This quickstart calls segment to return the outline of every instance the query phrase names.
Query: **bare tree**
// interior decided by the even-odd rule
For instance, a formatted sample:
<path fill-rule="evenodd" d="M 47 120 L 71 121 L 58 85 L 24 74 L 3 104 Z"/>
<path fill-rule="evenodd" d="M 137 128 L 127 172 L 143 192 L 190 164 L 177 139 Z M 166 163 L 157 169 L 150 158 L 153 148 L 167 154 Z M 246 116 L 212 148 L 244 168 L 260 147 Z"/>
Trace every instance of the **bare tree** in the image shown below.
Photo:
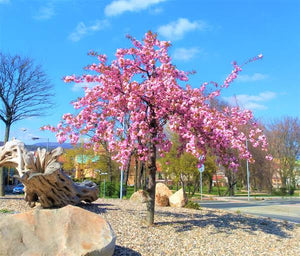
<path fill-rule="evenodd" d="M 266 159 L 267 152 L 264 151 L 259 148 L 255 148 L 251 145 L 248 145 L 250 151 L 255 161 L 254 163 L 249 163 L 250 181 L 251 190 L 252 189 L 260 191 L 267 190 L 270 194 L 272 191 L 272 177 L 274 173 L 274 162 Z M 237 173 L 237 179 L 240 185 L 247 188 L 247 175 L 246 160 L 240 160 L 240 165 L 239 170 Z"/>
<path fill-rule="evenodd" d="M 295 181 L 295 168 L 297 159 L 299 159 L 300 155 L 300 120 L 296 117 L 286 117 L 281 120 L 277 121 L 270 125 L 268 137 L 270 142 L 270 147 L 272 151 L 273 156 L 279 164 L 279 174 L 281 179 L 282 185 L 284 189 L 288 187 L 290 193 L 292 193 Z"/>
<path fill-rule="evenodd" d="M 53 104 L 52 99 L 53 94 L 52 91 L 52 86 L 47 76 L 40 65 L 36 65 L 32 59 L 26 57 L 22 57 L 18 55 L 14 56 L 4 54 L 0 52 L 0 118 L 5 123 L 5 130 L 4 143 L 8 141 L 11 127 L 12 124 L 20 120 L 31 117 L 45 115 Z M 4 175 L 3 170 L 0 170 L 0 195 L 4 195 L 4 180 L 3 182 Z"/>

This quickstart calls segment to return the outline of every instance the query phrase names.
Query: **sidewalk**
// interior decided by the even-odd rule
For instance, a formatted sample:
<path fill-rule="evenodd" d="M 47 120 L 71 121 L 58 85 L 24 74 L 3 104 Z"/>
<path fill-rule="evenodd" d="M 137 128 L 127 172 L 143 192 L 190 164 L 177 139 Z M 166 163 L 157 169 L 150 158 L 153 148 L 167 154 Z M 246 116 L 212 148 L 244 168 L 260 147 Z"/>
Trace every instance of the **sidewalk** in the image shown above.
<path fill-rule="evenodd" d="M 215 200 L 197 200 L 201 207 L 204 207 L 218 209 L 222 209 L 234 212 L 238 212 L 257 215 L 267 217 L 278 219 L 292 221 L 290 222 L 300 223 L 300 198 L 294 198 L 296 197 L 288 198 L 275 197 L 269 198 L 264 198 L 267 200 L 255 200 L 255 198 L 250 198 L 249 202 L 247 197 L 225 197 L 219 198 Z"/>

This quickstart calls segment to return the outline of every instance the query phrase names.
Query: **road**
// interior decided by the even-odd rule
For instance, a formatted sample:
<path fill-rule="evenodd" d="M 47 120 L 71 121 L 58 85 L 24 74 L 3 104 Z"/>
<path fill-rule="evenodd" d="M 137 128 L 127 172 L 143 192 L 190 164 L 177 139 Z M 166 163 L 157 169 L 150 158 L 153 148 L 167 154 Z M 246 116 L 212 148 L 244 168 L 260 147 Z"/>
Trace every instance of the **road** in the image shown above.
<path fill-rule="evenodd" d="M 197 201 L 200 205 L 202 207 L 218 209 L 222 209 L 235 212 L 240 211 L 238 212 L 244 213 L 267 217 L 294 222 L 295 223 L 300 223 L 300 198 L 283 199 L 281 198 L 261 200 L 253 200 L 249 201 L 245 198 L 227 198 L 223 200 L 211 201 Z"/>

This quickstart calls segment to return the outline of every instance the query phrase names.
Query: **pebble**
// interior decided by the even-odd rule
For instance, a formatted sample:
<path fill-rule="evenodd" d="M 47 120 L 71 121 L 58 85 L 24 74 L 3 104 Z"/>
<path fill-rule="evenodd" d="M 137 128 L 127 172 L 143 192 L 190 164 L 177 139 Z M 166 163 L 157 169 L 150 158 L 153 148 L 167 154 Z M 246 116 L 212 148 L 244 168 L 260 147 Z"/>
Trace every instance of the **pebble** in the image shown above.
<path fill-rule="evenodd" d="M 149 227 L 145 224 L 144 219 L 146 212 L 146 208 L 145 204 L 134 204 L 128 200 L 110 199 L 99 199 L 91 204 L 82 204 L 81 207 L 100 215 L 108 221 L 117 235 L 116 248 L 114 254 L 116 256 L 126 255 L 139 256 L 185 256 L 218 255 L 235 256 L 241 255 L 258 256 L 285 255 L 294 256 L 299 255 L 300 249 L 300 227 L 287 222 L 244 214 L 229 213 L 223 210 L 215 210 L 203 208 L 199 210 L 188 209 L 184 208 L 156 207 L 155 222 L 155 226 Z M 0 210 L 3 209 L 11 210 L 15 212 L 22 212 L 30 210 L 21 196 L 13 196 L 9 195 L 4 197 L 0 197 Z M 13 214 L 11 213 L 0 213 L 0 216 L 6 214 Z"/>

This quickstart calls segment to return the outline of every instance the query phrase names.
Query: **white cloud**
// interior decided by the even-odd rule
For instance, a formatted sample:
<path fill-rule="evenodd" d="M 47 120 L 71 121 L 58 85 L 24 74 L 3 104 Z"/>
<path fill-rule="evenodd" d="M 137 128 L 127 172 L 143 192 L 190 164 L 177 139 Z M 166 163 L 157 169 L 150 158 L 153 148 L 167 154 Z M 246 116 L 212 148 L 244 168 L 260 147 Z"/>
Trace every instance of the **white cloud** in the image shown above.
<path fill-rule="evenodd" d="M 277 94 L 275 92 L 267 91 L 266 92 L 262 92 L 257 95 L 252 95 L 242 94 L 230 97 L 223 97 L 223 99 L 232 105 L 238 105 L 246 109 L 253 109 L 251 110 L 258 109 L 263 110 L 268 108 L 264 105 L 264 103 L 273 99 L 276 98 Z"/>
<path fill-rule="evenodd" d="M 255 73 L 252 75 L 240 75 L 237 77 L 237 81 L 242 82 L 251 82 L 263 80 L 268 78 L 268 75 L 259 73 Z"/>
<path fill-rule="evenodd" d="M 131 12 L 135 12 L 146 9 L 152 5 L 160 3 L 165 1 L 167 0 L 116 0 L 106 6 L 104 11 L 106 16 L 116 16 L 128 11 Z"/>
<path fill-rule="evenodd" d="M 55 14 L 54 6 L 50 3 L 48 5 L 40 7 L 37 13 L 33 18 L 39 20 L 47 20 L 54 16 Z"/>
<path fill-rule="evenodd" d="M 162 8 L 156 7 L 158 8 L 150 9 L 149 12 L 150 14 L 155 15 L 161 14 L 164 10 L 162 9 L 164 8 Z"/>
<path fill-rule="evenodd" d="M 158 33 L 163 36 L 169 39 L 174 40 L 175 40 L 183 38 L 184 34 L 195 30 L 203 31 L 207 30 L 209 26 L 203 21 L 196 21 L 192 22 L 185 18 L 180 18 L 176 21 L 174 21 L 166 25 L 160 26 L 158 29 Z"/>
<path fill-rule="evenodd" d="M 192 47 L 194 48 L 176 48 L 173 54 L 173 58 L 176 60 L 188 61 L 189 60 L 196 56 L 199 52 L 200 54 L 200 49 L 196 47 Z"/>
<path fill-rule="evenodd" d="M 68 38 L 72 41 L 75 42 L 76 42 L 82 39 L 82 37 L 87 36 L 85 35 L 91 34 L 95 32 L 103 29 L 107 27 L 109 24 L 107 20 L 95 20 L 97 21 L 93 24 L 89 26 L 86 26 L 84 22 L 81 22 L 76 26 L 75 31 L 70 34 Z"/>

